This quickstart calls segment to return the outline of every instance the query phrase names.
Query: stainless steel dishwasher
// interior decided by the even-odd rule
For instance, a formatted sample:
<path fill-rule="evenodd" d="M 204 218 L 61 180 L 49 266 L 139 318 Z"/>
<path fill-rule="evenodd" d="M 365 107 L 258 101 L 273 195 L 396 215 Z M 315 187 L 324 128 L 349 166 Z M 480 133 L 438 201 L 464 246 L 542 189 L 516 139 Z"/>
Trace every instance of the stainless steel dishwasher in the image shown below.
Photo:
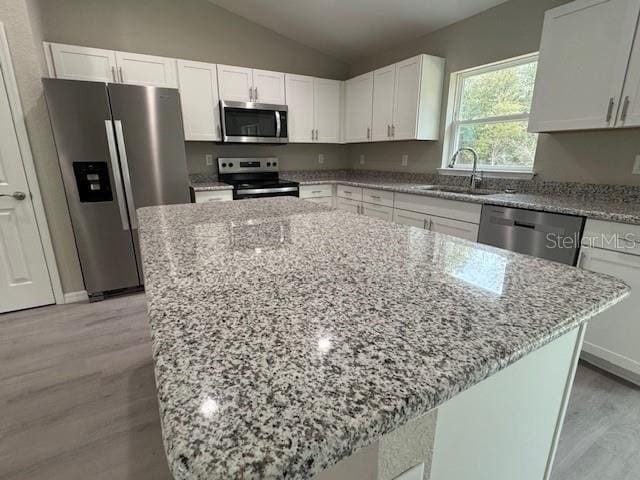
<path fill-rule="evenodd" d="M 489 205 L 483 205 L 479 229 L 478 242 L 517 252 L 547 259 L 571 265 L 576 265 L 585 219 L 584 217 Z"/>

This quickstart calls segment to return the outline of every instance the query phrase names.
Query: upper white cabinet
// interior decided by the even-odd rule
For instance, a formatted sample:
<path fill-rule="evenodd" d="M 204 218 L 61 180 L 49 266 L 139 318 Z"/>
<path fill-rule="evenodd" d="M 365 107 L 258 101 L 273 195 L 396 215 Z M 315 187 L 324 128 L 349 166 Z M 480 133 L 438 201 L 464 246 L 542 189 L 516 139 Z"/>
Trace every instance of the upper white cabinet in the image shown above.
<path fill-rule="evenodd" d="M 176 64 L 176 60 L 168 58 L 127 52 L 115 52 L 119 78 L 121 83 L 148 86 L 166 87 L 173 88 L 177 87 Z"/>
<path fill-rule="evenodd" d="M 413 139 L 426 140 L 437 140 L 439 132 L 440 110 L 444 69 L 444 59 L 422 54 L 347 81 L 346 94 L 346 142 L 405 140 Z"/>
<path fill-rule="evenodd" d="M 640 82 L 640 41 L 637 37 L 633 56 L 631 52 L 640 11 L 640 0 L 579 0 L 545 12 L 544 23 L 531 113 L 529 123 L 529 131 L 538 132 L 603 128 L 638 125 L 640 120 L 638 89 Z"/>
<path fill-rule="evenodd" d="M 221 141 L 220 118 L 216 64 L 178 60 L 178 77 L 185 136 L 185 140 L 198 141 Z"/>
<path fill-rule="evenodd" d="M 316 78 L 307 76 L 286 74 L 286 94 L 288 109 L 289 142 L 300 143 L 320 142 L 325 143 L 340 143 L 341 95 L 341 88 L 342 82 L 334 80 Z"/>
<path fill-rule="evenodd" d="M 371 130 L 374 78 L 373 73 L 367 73 L 345 81 L 345 138 L 346 142 L 366 142 L 371 140 Z"/>
<path fill-rule="evenodd" d="M 55 77 L 76 80 L 108 82 L 173 88 L 177 87 L 176 60 L 168 58 L 155 56 L 60 44 L 45 44 L 45 54 L 50 58 Z"/>
<path fill-rule="evenodd" d="M 224 65 L 218 65 L 218 78 L 220 99 L 231 101 L 252 102 L 276 104 L 285 104 L 285 78 L 284 73 L 253 69 L 249 68 Z"/>

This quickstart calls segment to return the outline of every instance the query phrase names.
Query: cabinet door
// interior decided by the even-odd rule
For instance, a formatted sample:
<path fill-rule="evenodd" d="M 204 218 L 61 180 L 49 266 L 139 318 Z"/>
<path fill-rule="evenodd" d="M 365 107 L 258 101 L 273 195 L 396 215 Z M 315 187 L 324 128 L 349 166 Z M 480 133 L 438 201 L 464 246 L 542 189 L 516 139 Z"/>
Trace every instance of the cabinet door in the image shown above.
<path fill-rule="evenodd" d="M 177 88 L 176 60 L 169 58 L 125 52 L 115 52 L 119 78 L 121 83 L 148 86 Z"/>
<path fill-rule="evenodd" d="M 639 346 L 640 332 L 640 268 L 640 256 L 588 247 L 582 247 L 578 266 L 585 269 L 614 276 L 622 280 L 631 287 L 631 296 L 616 305 L 597 315 L 588 325 L 583 350 L 612 364 L 640 375 L 640 350 Z"/>
<path fill-rule="evenodd" d="M 599 128 L 613 127 L 640 8 L 640 0 L 580 0 L 549 10 L 545 15 L 529 128 L 533 132 Z"/>
<path fill-rule="evenodd" d="M 368 142 L 371 138 L 371 129 L 373 94 L 373 73 L 368 73 L 346 81 L 345 103 L 345 140 L 348 142 Z"/>
<path fill-rule="evenodd" d="M 477 241 L 478 233 L 478 225 L 476 224 L 440 217 L 432 216 L 427 223 L 430 231 L 447 234 L 453 236 L 466 239 L 472 241 Z"/>
<path fill-rule="evenodd" d="M 362 202 L 350 199 L 337 197 L 336 206 L 337 209 L 347 211 L 356 214 L 360 214 L 360 209 Z"/>
<path fill-rule="evenodd" d="M 288 109 L 288 134 L 289 142 L 309 143 L 313 141 L 314 117 L 314 77 L 286 74 L 286 93 Z"/>
<path fill-rule="evenodd" d="M 286 103 L 285 98 L 285 74 L 280 72 L 267 71 L 254 69 L 253 72 L 254 102 L 270 104 L 284 105 Z"/>
<path fill-rule="evenodd" d="M 396 223 L 409 226 L 413 226 L 418 228 L 427 229 L 430 216 L 424 214 L 403 210 L 398 209 L 394 209 L 393 220 Z"/>
<path fill-rule="evenodd" d="M 107 82 L 118 82 L 116 74 L 116 56 L 114 51 L 85 47 L 60 44 L 54 43 L 50 45 L 56 78 L 76 80 Z"/>
<path fill-rule="evenodd" d="M 252 69 L 248 68 L 223 65 L 218 65 L 218 81 L 220 98 L 224 100 L 231 101 L 250 102 L 253 98 L 253 90 Z"/>
<path fill-rule="evenodd" d="M 178 60 L 178 76 L 185 136 L 185 140 L 204 141 L 221 141 L 220 122 L 220 115 L 217 80 L 216 64 Z"/>
<path fill-rule="evenodd" d="M 393 208 L 385 206 L 369 204 L 362 202 L 362 213 L 366 216 L 383 220 L 390 222 L 393 220 Z"/>
<path fill-rule="evenodd" d="M 636 127 L 640 126 L 640 26 L 635 37 L 622 95 L 621 106 L 619 110 L 618 121 L 616 126 L 625 127 Z"/>
<path fill-rule="evenodd" d="M 417 56 L 396 64 L 395 86 L 393 120 L 392 127 L 392 136 L 393 140 L 399 140 L 414 139 L 416 134 L 420 96 L 422 59 L 422 56 Z"/>
<path fill-rule="evenodd" d="M 221 202 L 228 201 L 233 201 L 233 196 L 232 191 L 228 190 L 221 191 L 207 191 L 195 192 L 195 203 Z"/>
<path fill-rule="evenodd" d="M 314 120 L 316 137 L 315 140 L 322 143 L 340 143 L 340 128 L 341 124 L 340 120 L 341 106 L 341 81 L 315 78 L 314 83 Z"/>
<path fill-rule="evenodd" d="M 331 197 L 312 197 L 308 198 L 303 199 L 311 202 L 333 208 L 333 198 Z"/>
<path fill-rule="evenodd" d="M 374 71 L 374 76 L 372 126 L 372 140 L 379 141 L 391 140 L 391 127 L 393 123 L 394 97 L 394 91 L 396 72 L 395 64 Z"/>

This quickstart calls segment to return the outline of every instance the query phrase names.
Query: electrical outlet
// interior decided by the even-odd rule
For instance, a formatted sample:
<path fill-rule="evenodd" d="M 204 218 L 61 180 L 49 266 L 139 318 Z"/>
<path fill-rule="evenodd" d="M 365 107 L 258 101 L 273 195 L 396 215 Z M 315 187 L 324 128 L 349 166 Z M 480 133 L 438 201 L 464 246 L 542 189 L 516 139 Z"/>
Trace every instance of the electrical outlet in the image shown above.
<path fill-rule="evenodd" d="M 324 164 L 324 154 L 320 153 L 318 156 L 318 160 L 319 164 Z"/>
<path fill-rule="evenodd" d="M 213 164 L 213 155 L 211 154 L 206 154 L 205 157 L 205 162 L 207 166 L 212 166 Z"/>
<path fill-rule="evenodd" d="M 362 154 L 360 156 L 360 164 L 363 165 L 365 164 L 365 156 L 366 155 Z"/>
<path fill-rule="evenodd" d="M 640 174 L 640 154 L 639 154 L 637 155 L 636 155 L 634 164 L 632 172 L 634 174 Z"/>
<path fill-rule="evenodd" d="M 407 166 L 408 164 L 408 155 L 403 153 L 401 163 L 402 161 L 402 166 Z"/>

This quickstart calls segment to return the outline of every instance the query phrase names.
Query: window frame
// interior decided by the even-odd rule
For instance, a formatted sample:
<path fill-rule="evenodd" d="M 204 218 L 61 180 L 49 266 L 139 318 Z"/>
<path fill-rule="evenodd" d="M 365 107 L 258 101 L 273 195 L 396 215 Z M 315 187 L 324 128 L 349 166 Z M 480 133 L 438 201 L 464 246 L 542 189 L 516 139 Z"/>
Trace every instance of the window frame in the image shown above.
<path fill-rule="evenodd" d="M 538 61 L 539 51 L 527 54 L 451 73 L 449 91 L 442 163 L 439 172 L 447 174 L 464 174 L 471 171 L 470 166 L 460 166 L 456 165 L 452 168 L 448 168 L 448 163 L 458 147 L 458 134 L 460 126 L 465 125 L 499 123 L 507 121 L 517 121 L 528 120 L 530 116 L 530 110 L 525 113 L 506 115 L 468 120 L 458 120 L 461 104 L 464 80 L 470 77 Z M 530 166 L 519 166 L 511 165 L 507 167 L 490 167 L 482 165 L 478 165 L 478 171 L 500 174 L 500 173 L 526 175 L 534 175 L 534 164 Z"/>

